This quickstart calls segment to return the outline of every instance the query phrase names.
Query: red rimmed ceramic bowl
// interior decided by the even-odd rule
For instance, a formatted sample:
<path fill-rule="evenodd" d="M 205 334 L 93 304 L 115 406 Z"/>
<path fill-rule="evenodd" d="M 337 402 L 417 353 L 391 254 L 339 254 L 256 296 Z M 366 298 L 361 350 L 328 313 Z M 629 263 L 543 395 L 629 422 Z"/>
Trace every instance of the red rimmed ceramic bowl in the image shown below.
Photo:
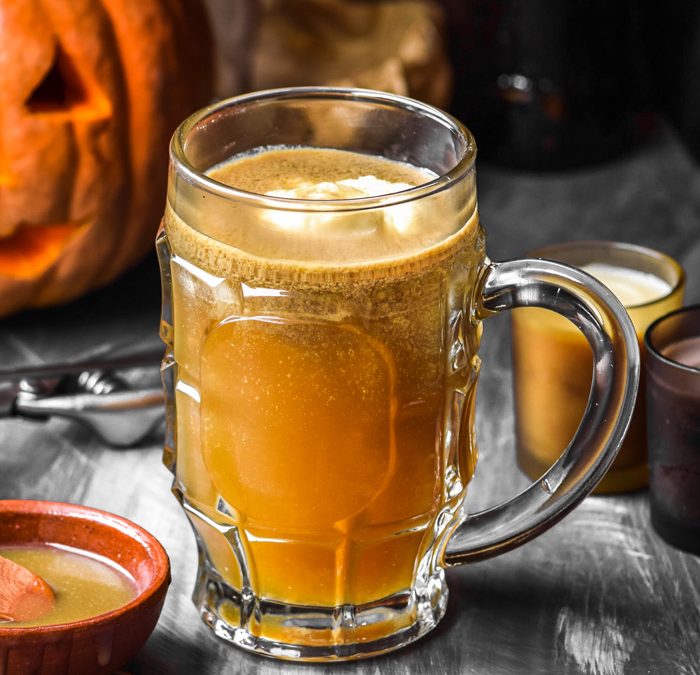
<path fill-rule="evenodd" d="M 0 672 L 4 675 L 99 675 L 112 673 L 132 658 L 143 645 L 155 627 L 162 609 L 170 579 L 169 559 L 161 544 L 147 531 L 126 519 L 100 510 L 73 504 L 40 501 L 0 500 L 0 547 L 31 544 L 57 544 L 83 550 L 111 560 L 126 571 L 135 581 L 136 596 L 126 604 L 112 611 L 74 622 L 36 627 L 0 627 Z"/>

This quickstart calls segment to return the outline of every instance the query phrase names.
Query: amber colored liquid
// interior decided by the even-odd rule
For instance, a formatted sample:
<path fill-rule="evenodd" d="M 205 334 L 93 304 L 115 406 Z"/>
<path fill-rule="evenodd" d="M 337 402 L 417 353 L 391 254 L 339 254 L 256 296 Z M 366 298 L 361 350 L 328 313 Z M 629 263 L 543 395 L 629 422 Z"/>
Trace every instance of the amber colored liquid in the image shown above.
<path fill-rule="evenodd" d="M 0 622 L 2 628 L 20 628 L 51 625 L 73 622 L 106 613 L 129 603 L 136 595 L 135 583 L 123 569 L 102 560 L 99 556 L 79 550 L 48 545 L 32 545 L 7 546 L 0 548 L 0 555 L 25 567 L 45 580 L 54 593 L 55 607 L 50 613 L 36 620 L 28 621 Z"/>
<path fill-rule="evenodd" d="M 258 597 L 307 606 L 361 605 L 410 589 L 425 559 L 444 525 L 436 526 L 439 514 L 457 508 L 476 461 L 471 428 L 478 334 L 461 335 L 462 302 L 482 260 L 481 235 L 475 217 L 453 237 L 422 254 L 354 267 L 340 262 L 321 271 L 313 262 L 294 265 L 256 258 L 254 266 L 239 249 L 212 242 L 168 210 L 164 226 L 173 255 L 171 260 L 175 356 L 178 366 L 177 409 L 177 479 L 208 556 L 226 583 L 235 589 L 250 588 Z M 336 166 L 329 181 L 356 174 L 356 155 L 315 149 L 317 161 L 308 161 L 309 149 L 236 160 L 212 173 L 216 178 L 236 185 L 236 171 L 258 191 L 280 186 L 280 159 L 293 160 L 293 171 L 307 179 L 319 180 L 318 166 Z M 369 156 L 362 171 L 397 182 L 424 182 L 418 170 Z"/>

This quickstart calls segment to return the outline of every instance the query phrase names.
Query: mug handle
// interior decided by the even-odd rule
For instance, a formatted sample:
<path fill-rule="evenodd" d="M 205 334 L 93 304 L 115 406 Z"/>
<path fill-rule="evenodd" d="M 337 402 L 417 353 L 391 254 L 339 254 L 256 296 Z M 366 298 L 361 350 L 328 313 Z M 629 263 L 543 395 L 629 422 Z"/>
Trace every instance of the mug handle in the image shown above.
<path fill-rule="evenodd" d="M 589 341 L 594 354 L 593 380 L 587 406 L 576 434 L 561 456 L 540 479 L 511 499 L 487 510 L 464 516 L 447 544 L 444 559 L 447 567 L 484 559 L 512 549 L 542 533 L 561 519 L 589 494 L 603 476 L 615 457 L 625 435 L 633 410 L 639 381 L 640 357 L 636 331 L 625 309 L 609 289 L 585 272 L 561 263 L 540 259 L 523 259 L 497 263 L 488 263 L 482 273 L 471 300 L 471 319 L 476 323 L 504 310 L 520 307 L 539 307 L 553 310 L 572 321 Z"/>

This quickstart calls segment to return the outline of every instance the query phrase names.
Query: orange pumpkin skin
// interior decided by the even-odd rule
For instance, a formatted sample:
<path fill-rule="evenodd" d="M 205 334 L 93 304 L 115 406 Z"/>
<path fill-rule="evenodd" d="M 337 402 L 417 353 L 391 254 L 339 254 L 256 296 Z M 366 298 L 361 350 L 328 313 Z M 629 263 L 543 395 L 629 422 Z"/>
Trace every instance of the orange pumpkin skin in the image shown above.
<path fill-rule="evenodd" d="M 110 281 L 150 250 L 164 204 L 169 138 L 180 120 L 208 101 L 212 86 L 210 42 L 206 17 L 198 0 L 0 0 L 0 314 L 65 302 Z"/>

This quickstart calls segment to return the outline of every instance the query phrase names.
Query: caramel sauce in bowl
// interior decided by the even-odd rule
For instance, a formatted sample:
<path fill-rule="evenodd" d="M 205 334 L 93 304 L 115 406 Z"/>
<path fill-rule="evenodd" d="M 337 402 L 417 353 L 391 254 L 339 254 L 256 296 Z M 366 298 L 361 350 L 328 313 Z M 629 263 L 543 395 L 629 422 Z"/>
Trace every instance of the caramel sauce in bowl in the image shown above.
<path fill-rule="evenodd" d="M 67 622 L 27 626 L 0 623 L 0 658 L 9 673 L 40 672 L 44 675 L 96 675 L 112 673 L 131 659 L 143 645 L 155 627 L 162 609 L 170 579 L 170 566 L 167 554 L 155 537 L 139 526 L 119 516 L 84 506 L 56 502 L 9 500 L 0 502 L 0 550 L 49 546 L 81 553 L 88 557 L 103 560 L 121 570 L 133 583 L 133 592 L 124 603 L 112 610 Z"/>

